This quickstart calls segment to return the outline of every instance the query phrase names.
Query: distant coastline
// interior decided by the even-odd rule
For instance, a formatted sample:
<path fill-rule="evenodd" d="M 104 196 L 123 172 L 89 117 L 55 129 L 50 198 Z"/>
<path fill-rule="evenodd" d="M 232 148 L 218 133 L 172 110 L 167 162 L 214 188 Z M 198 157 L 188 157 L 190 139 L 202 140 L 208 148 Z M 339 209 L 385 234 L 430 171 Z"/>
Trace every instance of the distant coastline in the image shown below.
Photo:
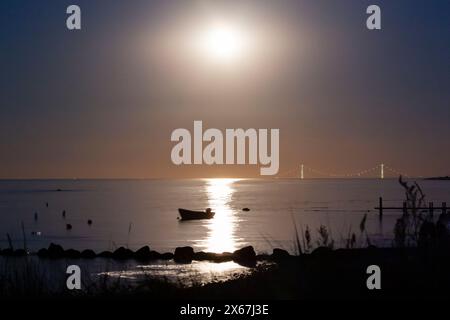
<path fill-rule="evenodd" d="M 439 177 L 433 177 L 425 178 L 425 180 L 450 180 L 450 176 L 443 176 Z"/>

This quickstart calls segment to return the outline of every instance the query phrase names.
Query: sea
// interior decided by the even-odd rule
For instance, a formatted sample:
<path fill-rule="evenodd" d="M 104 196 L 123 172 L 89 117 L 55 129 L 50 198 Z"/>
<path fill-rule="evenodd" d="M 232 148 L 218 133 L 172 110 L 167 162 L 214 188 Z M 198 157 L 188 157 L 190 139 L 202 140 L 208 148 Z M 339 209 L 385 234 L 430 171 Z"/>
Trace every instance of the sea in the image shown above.
<path fill-rule="evenodd" d="M 11 242 L 14 249 L 25 248 L 32 253 L 53 243 L 78 250 L 91 249 L 97 252 L 116 249 L 121 246 L 137 249 L 145 245 L 159 252 L 173 252 L 176 247 L 192 246 L 195 251 L 230 252 L 248 245 L 252 245 L 258 254 L 271 253 L 274 248 L 281 248 L 298 254 L 297 237 L 304 246 L 306 229 L 310 233 L 312 249 L 324 241 L 319 229 L 326 230 L 328 241 L 336 248 L 345 247 L 350 237 L 355 234 L 356 246 L 365 246 L 369 243 L 378 246 L 392 246 L 394 225 L 402 211 L 385 210 L 381 220 L 377 208 L 381 196 L 384 206 L 402 207 L 406 192 L 396 179 L 200 179 L 160 180 L 156 179 L 140 180 L 73 180 L 0 180 L 0 248 L 8 248 Z M 188 270 L 175 264 L 157 263 L 146 267 L 154 273 L 177 274 L 201 270 L 208 274 L 217 269 L 219 273 L 229 270 L 240 270 L 241 266 L 231 262 L 226 265 L 197 263 Z M 439 207 L 443 201 L 450 204 L 450 185 L 449 181 L 417 180 L 428 201 Z M 197 210 L 213 209 L 215 218 L 207 220 L 183 221 L 179 219 L 178 208 Z M 119 266 L 111 270 L 112 274 L 119 270 L 124 277 L 124 269 Z M 73 227 L 68 230 L 68 223 Z"/>
<path fill-rule="evenodd" d="M 296 234 L 302 235 L 308 229 L 314 241 L 319 241 L 318 229 L 322 226 L 326 228 L 336 247 L 342 246 L 350 234 L 360 235 L 361 220 L 366 216 L 364 235 L 380 246 L 390 246 L 393 236 L 393 226 L 401 211 L 385 211 L 381 221 L 377 209 L 379 197 L 383 197 L 384 206 L 402 206 L 406 193 L 396 179 L 313 179 L 309 180 L 289 179 L 195 179 L 191 180 L 0 180 L 0 248 L 8 247 L 8 234 L 15 248 L 27 247 L 31 252 L 46 247 L 52 242 L 61 245 L 65 248 L 90 249 L 96 251 L 113 250 L 121 245 L 134 249 L 147 245 L 159 252 L 172 252 L 177 246 L 192 246 L 196 251 L 231 252 L 244 246 L 252 245 L 258 253 L 270 253 L 275 246 L 294 253 Z M 418 180 L 427 200 L 437 206 L 446 201 L 450 204 L 450 183 L 446 181 Z M 179 219 L 178 208 L 197 210 L 211 209 L 216 213 L 214 218 L 209 220 L 183 221 Z M 73 228 L 67 231 L 67 224 Z"/>

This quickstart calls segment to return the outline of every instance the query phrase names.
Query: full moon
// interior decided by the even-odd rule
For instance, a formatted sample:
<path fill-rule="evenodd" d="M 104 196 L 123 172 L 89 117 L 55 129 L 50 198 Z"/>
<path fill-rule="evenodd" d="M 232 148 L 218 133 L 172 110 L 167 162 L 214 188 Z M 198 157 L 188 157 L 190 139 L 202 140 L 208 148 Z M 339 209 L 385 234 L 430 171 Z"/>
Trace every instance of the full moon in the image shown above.
<path fill-rule="evenodd" d="M 202 33 L 199 40 L 200 50 L 212 60 L 218 62 L 230 62 L 235 61 L 241 57 L 244 53 L 245 41 L 244 36 L 241 30 L 234 26 L 226 24 L 217 24 L 205 29 Z"/>

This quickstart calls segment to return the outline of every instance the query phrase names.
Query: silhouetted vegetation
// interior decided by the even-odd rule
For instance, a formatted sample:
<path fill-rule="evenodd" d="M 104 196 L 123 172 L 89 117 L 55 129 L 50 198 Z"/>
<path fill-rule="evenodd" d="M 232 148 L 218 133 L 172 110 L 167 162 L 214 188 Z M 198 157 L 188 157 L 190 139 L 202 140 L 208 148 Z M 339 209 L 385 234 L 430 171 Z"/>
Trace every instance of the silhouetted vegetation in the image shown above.
<path fill-rule="evenodd" d="M 449 236 L 448 223 L 450 220 L 449 214 L 443 211 L 436 220 L 431 210 L 422 209 L 426 206 L 425 195 L 421 188 L 416 182 L 409 184 L 400 176 L 399 181 L 405 191 L 406 205 L 401 216 L 397 221 L 394 229 L 395 245 L 398 247 L 427 247 L 431 249 L 431 247 L 440 247 L 445 248 L 449 246 Z"/>

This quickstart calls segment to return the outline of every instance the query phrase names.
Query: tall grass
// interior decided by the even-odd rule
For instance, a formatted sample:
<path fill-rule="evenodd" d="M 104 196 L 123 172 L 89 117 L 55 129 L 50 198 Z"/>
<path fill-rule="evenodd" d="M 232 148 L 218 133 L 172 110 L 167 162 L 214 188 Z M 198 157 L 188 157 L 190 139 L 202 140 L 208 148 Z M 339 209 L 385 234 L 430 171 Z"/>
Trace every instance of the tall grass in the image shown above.
<path fill-rule="evenodd" d="M 304 229 L 302 225 L 299 230 L 295 221 L 293 219 L 294 231 L 294 252 L 298 255 L 311 253 L 315 249 L 319 247 L 325 247 L 329 249 L 334 249 L 336 244 L 328 227 L 322 224 L 317 228 L 315 240 L 313 240 L 313 236 L 309 225 L 306 225 Z M 367 245 L 371 245 L 370 237 L 366 230 L 367 213 L 365 214 L 362 219 L 359 226 L 360 232 L 360 236 L 359 247 L 363 247 Z M 347 237 L 341 239 L 347 249 L 356 248 L 358 244 L 356 234 L 349 229 Z"/>
<path fill-rule="evenodd" d="M 411 185 L 403 179 L 400 175 L 399 180 L 400 185 L 404 188 L 406 201 L 406 206 L 400 218 L 396 222 L 394 229 L 394 238 L 395 246 L 400 247 L 405 247 L 416 246 L 419 244 L 420 236 L 420 232 L 425 223 L 429 222 L 429 216 L 426 211 L 420 208 L 424 207 L 425 201 L 425 194 L 419 185 L 415 182 Z"/>
<path fill-rule="evenodd" d="M 419 185 L 415 181 L 412 185 L 402 179 L 400 175 L 399 182 L 405 191 L 406 202 L 406 206 L 403 211 L 402 215 L 396 222 L 394 230 L 394 239 L 396 247 L 409 247 L 424 246 L 428 247 L 432 246 L 437 247 L 450 246 L 450 235 L 448 227 L 449 217 L 446 212 L 442 212 L 437 220 L 433 217 L 432 211 L 422 208 L 426 207 L 425 194 Z"/>

